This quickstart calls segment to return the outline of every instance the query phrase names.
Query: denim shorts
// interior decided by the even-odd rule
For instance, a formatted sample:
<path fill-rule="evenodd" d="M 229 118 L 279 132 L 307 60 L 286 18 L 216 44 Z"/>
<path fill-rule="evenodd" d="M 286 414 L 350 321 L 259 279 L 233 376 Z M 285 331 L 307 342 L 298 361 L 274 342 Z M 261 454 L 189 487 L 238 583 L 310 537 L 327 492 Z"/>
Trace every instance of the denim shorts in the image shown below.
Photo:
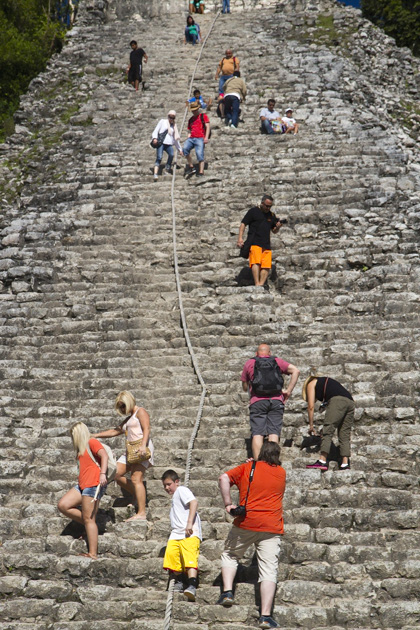
<path fill-rule="evenodd" d="M 197 160 L 200 162 L 204 161 L 204 138 L 193 138 L 189 137 L 186 141 L 183 146 L 183 150 L 184 156 L 187 156 L 193 148 L 195 148 L 196 156 Z"/>
<path fill-rule="evenodd" d="M 96 493 L 97 487 L 98 486 L 88 487 L 82 490 L 79 485 L 77 485 L 73 488 L 76 490 L 83 496 L 88 496 L 94 498 Z M 107 488 L 107 486 L 101 486 L 98 493 L 97 498 L 97 500 L 100 500 L 104 494 Z"/>

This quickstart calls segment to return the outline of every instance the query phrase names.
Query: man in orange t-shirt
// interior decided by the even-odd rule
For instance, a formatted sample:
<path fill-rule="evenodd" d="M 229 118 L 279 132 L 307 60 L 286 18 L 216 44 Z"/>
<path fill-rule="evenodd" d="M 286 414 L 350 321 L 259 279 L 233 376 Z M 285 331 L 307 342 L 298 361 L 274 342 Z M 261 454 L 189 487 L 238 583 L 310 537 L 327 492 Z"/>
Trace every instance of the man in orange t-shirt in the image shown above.
<path fill-rule="evenodd" d="M 278 560 L 280 549 L 280 537 L 284 532 L 282 499 L 285 491 L 286 473 L 279 462 L 280 448 L 277 442 L 266 441 L 262 446 L 257 462 L 247 462 L 222 474 L 219 479 L 219 485 L 226 510 L 230 514 L 236 507 L 232 502 L 230 489 L 233 484 L 239 488 L 239 504 L 246 507 L 246 515 L 236 517 L 225 543 L 225 549 L 221 556 L 222 564 L 223 591 L 218 602 L 227 608 L 233 604 L 233 583 L 239 562 L 250 545 L 255 545 L 257 555 L 261 598 L 261 616 L 259 622 L 261 628 L 274 628 L 279 626 L 270 616 L 277 583 Z M 250 477 L 253 466 L 255 465 L 251 481 Z"/>

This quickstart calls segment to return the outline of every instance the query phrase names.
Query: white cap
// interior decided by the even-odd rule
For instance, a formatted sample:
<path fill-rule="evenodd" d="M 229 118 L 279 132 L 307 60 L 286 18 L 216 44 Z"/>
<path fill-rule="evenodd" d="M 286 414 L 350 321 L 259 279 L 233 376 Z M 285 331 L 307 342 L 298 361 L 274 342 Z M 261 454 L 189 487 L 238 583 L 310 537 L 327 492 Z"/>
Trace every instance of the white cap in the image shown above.
<path fill-rule="evenodd" d="M 175 110 L 171 110 L 168 112 L 168 116 L 170 115 L 172 116 L 176 116 L 176 112 Z"/>

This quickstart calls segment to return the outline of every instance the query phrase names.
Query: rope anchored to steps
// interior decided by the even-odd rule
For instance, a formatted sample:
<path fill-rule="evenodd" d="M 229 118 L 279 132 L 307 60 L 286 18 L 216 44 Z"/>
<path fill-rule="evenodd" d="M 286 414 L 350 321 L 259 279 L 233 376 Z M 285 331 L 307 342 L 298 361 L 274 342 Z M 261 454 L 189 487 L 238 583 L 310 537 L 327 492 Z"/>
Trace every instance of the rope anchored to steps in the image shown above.
<path fill-rule="evenodd" d="M 199 406 L 195 423 L 189 443 L 187 453 L 184 485 L 188 487 L 189 483 L 192 454 L 194 444 L 200 425 L 204 403 L 207 392 L 207 388 L 199 367 L 190 338 L 183 305 L 182 292 L 179 270 L 177 247 L 176 228 L 176 209 L 174 195 L 176 172 L 176 157 L 173 171 L 171 189 L 172 225 L 174 268 L 180 313 L 183 332 L 194 369 L 202 389 Z M 188 99 L 190 97 L 197 69 L 204 49 L 208 39 L 220 14 L 218 9 L 208 32 L 202 43 L 192 74 L 188 92 Z M 174 580 L 170 580 L 167 599 L 164 623 L 164 630 L 169 630 L 171 626 L 172 617 L 174 586 Z M 186 106 L 180 130 L 181 135 L 186 121 L 188 112 L 188 108 Z"/>

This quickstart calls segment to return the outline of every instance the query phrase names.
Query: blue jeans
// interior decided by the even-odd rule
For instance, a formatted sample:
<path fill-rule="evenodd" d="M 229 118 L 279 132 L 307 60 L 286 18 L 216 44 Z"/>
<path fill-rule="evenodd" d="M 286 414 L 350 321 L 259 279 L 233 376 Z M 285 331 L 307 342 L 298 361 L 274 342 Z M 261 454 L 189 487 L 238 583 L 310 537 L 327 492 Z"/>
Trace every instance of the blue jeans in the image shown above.
<path fill-rule="evenodd" d="M 156 157 L 155 166 L 159 166 L 161 162 L 163 155 L 164 150 L 168 155 L 167 163 L 165 168 L 169 169 L 172 163 L 174 156 L 174 150 L 173 145 L 169 145 L 163 144 L 161 146 L 157 148 L 157 152 Z"/>
<path fill-rule="evenodd" d="M 223 8 L 222 12 L 225 13 L 230 13 L 230 0 L 223 0 Z"/>
<path fill-rule="evenodd" d="M 236 127 L 238 126 L 239 114 L 240 104 L 240 100 L 236 96 L 228 95 L 224 99 L 224 106 L 225 118 L 227 122 L 229 122 Z"/>
<path fill-rule="evenodd" d="M 192 45 L 196 45 L 196 44 L 198 40 L 198 35 L 194 34 L 192 34 L 188 33 L 186 36 L 186 41 L 188 42 L 192 42 Z"/>
<path fill-rule="evenodd" d="M 227 80 L 233 77 L 233 75 L 221 75 L 219 79 L 219 93 L 222 93 L 224 84 Z"/>
<path fill-rule="evenodd" d="M 73 488 L 75 489 L 83 496 L 88 496 L 94 498 L 97 488 L 97 486 L 89 487 L 85 488 L 82 490 L 79 485 L 77 485 Z M 97 496 L 97 500 L 100 500 L 104 494 L 106 490 L 107 486 L 102 486 L 99 490 L 99 492 Z"/>
<path fill-rule="evenodd" d="M 266 120 L 261 121 L 261 130 L 262 132 L 267 134 L 271 134 L 275 133 L 269 121 L 270 120 L 264 119 Z"/>
<path fill-rule="evenodd" d="M 195 148 L 195 151 L 197 159 L 200 162 L 204 161 L 204 138 L 187 138 L 187 139 L 183 146 L 183 152 L 184 156 L 188 156 L 192 149 Z"/>

